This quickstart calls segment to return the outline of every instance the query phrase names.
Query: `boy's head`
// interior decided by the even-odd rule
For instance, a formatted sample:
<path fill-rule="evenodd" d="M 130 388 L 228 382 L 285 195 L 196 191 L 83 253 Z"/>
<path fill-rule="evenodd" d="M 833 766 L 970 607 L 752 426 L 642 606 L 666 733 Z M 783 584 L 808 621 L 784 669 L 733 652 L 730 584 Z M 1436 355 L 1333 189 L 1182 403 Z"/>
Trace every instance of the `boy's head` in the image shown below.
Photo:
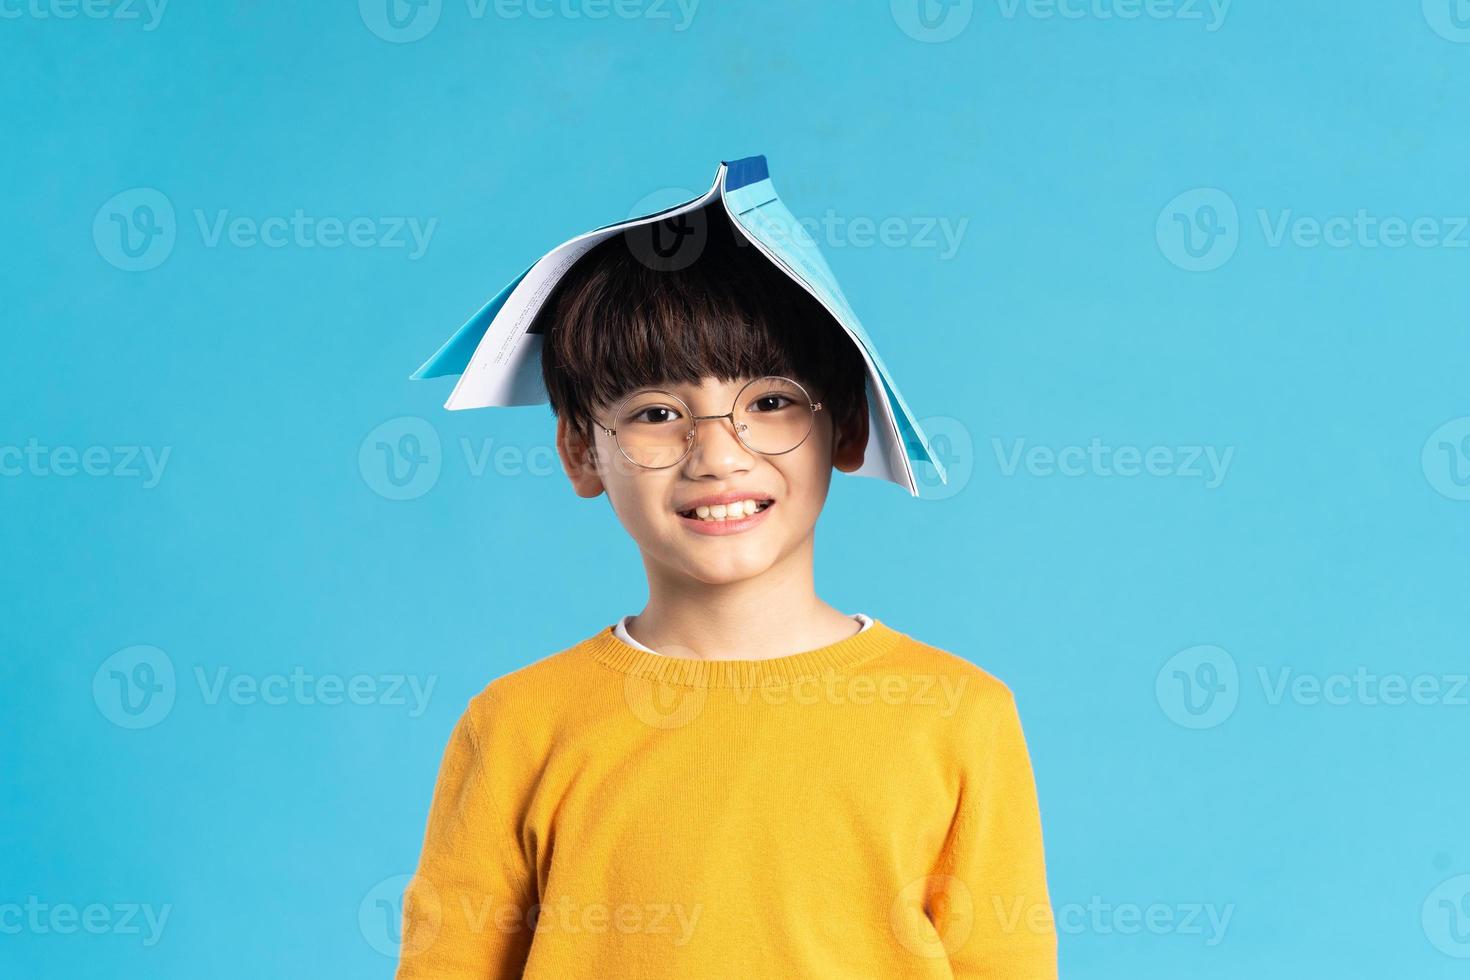
<path fill-rule="evenodd" d="M 558 450 L 576 492 L 587 498 L 603 492 L 648 562 L 711 584 L 750 578 L 791 557 L 809 542 L 835 467 L 848 473 L 860 467 L 868 438 L 864 363 L 854 344 L 822 306 L 733 230 L 717 205 L 692 215 L 683 229 L 666 228 L 665 241 L 676 242 L 693 227 L 675 261 L 664 261 L 643 242 L 618 234 L 591 249 L 559 282 L 531 328 L 542 335 L 542 376 L 558 426 Z M 811 418 L 811 433 L 793 450 L 773 456 L 753 451 L 737 438 L 730 419 L 699 420 L 691 450 L 676 464 L 654 470 L 628 461 L 604 427 L 619 428 L 610 416 L 629 394 L 655 388 L 676 394 L 695 415 L 724 414 L 747 382 L 769 375 L 797 380 L 821 407 Z M 679 513 L 695 499 L 728 491 L 746 492 L 775 502 L 750 529 L 732 534 L 703 534 Z M 673 411 L 647 417 L 675 422 Z"/>

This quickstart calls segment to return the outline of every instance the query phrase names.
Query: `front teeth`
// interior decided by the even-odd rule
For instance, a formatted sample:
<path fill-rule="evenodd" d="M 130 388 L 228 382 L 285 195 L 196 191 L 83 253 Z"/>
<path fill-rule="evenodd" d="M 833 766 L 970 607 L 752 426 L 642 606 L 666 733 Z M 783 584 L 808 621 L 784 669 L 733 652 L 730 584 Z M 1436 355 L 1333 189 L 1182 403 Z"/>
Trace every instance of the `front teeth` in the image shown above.
<path fill-rule="evenodd" d="M 701 506 L 695 509 L 695 515 L 702 520 L 738 520 L 755 513 L 761 508 L 758 501 L 754 499 L 749 499 L 726 504 L 719 504 L 708 506 Z"/>

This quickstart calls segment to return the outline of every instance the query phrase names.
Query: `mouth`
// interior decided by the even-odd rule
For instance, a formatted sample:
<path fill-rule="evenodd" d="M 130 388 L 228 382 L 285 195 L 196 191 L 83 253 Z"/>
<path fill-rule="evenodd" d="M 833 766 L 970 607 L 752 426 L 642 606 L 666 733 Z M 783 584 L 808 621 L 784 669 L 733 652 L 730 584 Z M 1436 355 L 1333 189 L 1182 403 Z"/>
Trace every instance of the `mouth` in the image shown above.
<path fill-rule="evenodd" d="M 775 505 L 775 500 L 766 498 L 753 498 L 731 504 L 719 504 L 676 512 L 680 518 L 681 524 L 698 533 L 719 535 L 737 533 L 753 527 L 760 523 Z"/>
<path fill-rule="evenodd" d="M 753 498 L 731 504 L 719 504 L 694 508 L 683 511 L 675 511 L 682 517 L 711 522 L 738 520 L 751 514 L 763 511 L 776 503 L 773 499 Z"/>

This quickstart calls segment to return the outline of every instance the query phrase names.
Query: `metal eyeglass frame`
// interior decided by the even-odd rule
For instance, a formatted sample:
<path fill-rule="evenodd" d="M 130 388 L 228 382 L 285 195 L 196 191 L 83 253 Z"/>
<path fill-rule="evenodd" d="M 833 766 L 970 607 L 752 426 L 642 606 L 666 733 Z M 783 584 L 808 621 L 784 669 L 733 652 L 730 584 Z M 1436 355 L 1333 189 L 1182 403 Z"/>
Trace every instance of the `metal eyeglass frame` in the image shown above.
<path fill-rule="evenodd" d="M 703 420 L 729 419 L 741 445 L 752 452 L 765 456 L 783 455 L 799 448 L 810 436 L 815 424 L 809 424 L 806 434 L 791 448 L 780 452 L 768 453 L 757 449 L 746 442 L 742 430 L 745 426 L 735 422 L 734 411 L 747 389 L 761 381 L 775 379 L 794 385 L 807 400 L 813 417 L 823 407 L 820 401 L 813 400 L 806 387 L 792 379 L 775 375 L 765 375 L 752 380 L 742 387 L 733 400 L 730 411 L 722 414 L 708 415 L 695 415 L 684 400 L 673 392 L 662 388 L 649 389 L 645 388 L 632 392 L 618 403 L 613 414 L 614 418 L 621 417 L 622 407 L 635 397 L 648 394 L 652 391 L 668 395 L 681 406 L 690 422 L 683 453 L 674 461 L 663 466 L 649 466 L 632 458 L 617 439 L 616 429 L 607 426 L 593 416 L 592 421 L 605 433 L 613 438 L 621 455 L 631 463 L 643 469 L 663 469 L 678 465 L 688 456 L 693 447 L 698 430 L 697 423 Z"/>

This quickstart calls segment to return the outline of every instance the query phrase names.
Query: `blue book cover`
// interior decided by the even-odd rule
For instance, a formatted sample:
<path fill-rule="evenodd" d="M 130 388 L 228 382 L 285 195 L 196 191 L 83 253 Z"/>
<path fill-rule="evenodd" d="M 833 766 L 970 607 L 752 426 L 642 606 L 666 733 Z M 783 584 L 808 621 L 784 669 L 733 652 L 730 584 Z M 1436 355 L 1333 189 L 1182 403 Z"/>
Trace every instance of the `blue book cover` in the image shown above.
<path fill-rule="evenodd" d="M 858 348 L 866 364 L 870 436 L 863 463 L 853 474 L 890 480 L 919 496 L 913 463 L 929 463 L 943 482 L 946 473 L 868 334 L 839 287 L 818 246 L 777 195 L 763 155 L 721 162 L 710 191 L 690 201 L 649 214 L 597 228 L 557 246 L 508 283 L 411 376 L 416 379 L 459 376 L 445 407 L 451 410 L 547 403 L 539 362 L 542 338 L 532 330 L 537 313 L 563 275 L 594 246 L 616 234 L 676 218 L 718 202 L 731 222 L 763 255 L 822 304 Z"/>

